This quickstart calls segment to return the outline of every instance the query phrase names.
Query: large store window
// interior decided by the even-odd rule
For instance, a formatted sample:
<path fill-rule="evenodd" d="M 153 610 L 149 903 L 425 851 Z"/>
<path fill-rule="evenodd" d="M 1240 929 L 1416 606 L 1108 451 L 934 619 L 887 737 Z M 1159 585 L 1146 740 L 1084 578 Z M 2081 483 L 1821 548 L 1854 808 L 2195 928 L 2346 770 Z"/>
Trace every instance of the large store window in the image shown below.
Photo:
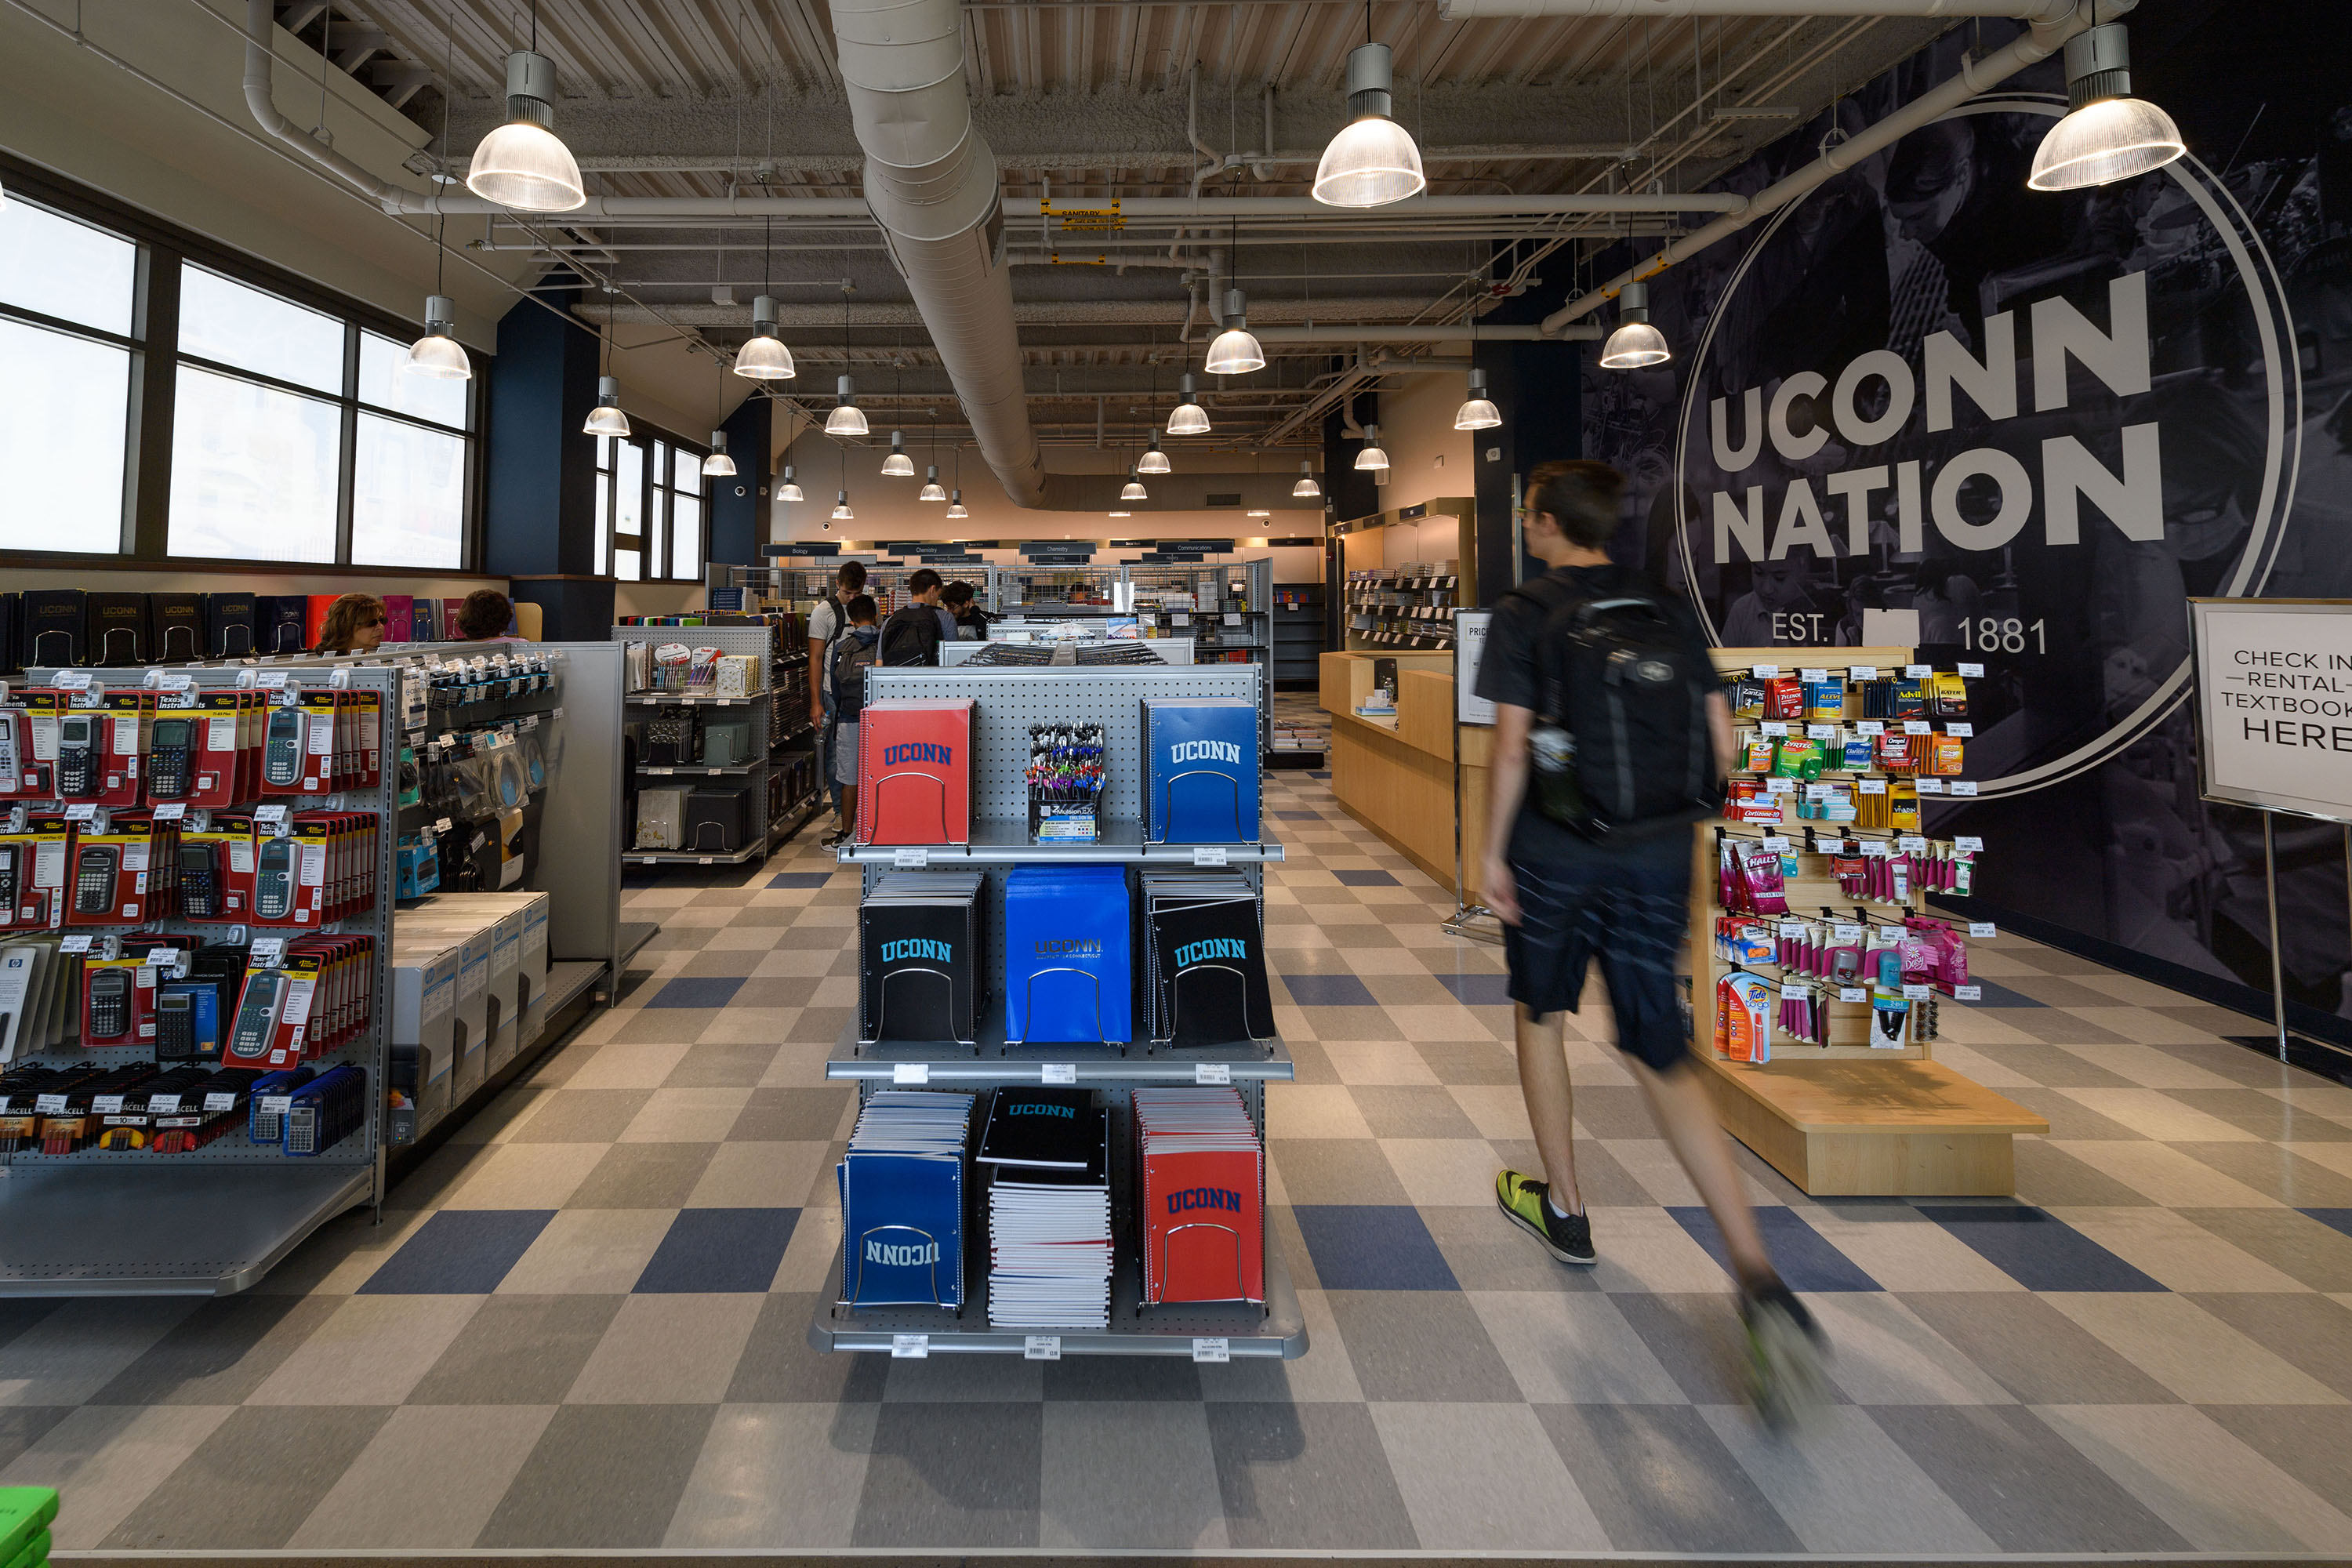
<path fill-rule="evenodd" d="M 7 474 L 10 504 L 0 508 L 0 549 L 54 550 L 61 547 L 116 551 L 125 533 L 138 255 L 133 243 L 16 198 L 0 206 L 0 471 Z"/>
<path fill-rule="evenodd" d="M 470 567 L 480 381 L 438 381 L 405 374 L 406 340 L 390 321 L 380 330 L 288 284 L 274 286 L 227 258 L 190 258 L 180 237 L 129 215 L 109 217 L 100 199 L 63 196 L 48 206 L 13 188 L 0 214 L 0 446 L 13 499 L 0 512 L 0 548 L 184 558 L 455 569 Z"/>
<path fill-rule="evenodd" d="M 644 433 L 624 439 L 598 437 L 595 500 L 597 523 L 596 570 L 624 581 L 658 580 L 699 581 L 702 575 L 706 499 L 700 468 L 706 452 L 688 448 L 665 435 Z"/>

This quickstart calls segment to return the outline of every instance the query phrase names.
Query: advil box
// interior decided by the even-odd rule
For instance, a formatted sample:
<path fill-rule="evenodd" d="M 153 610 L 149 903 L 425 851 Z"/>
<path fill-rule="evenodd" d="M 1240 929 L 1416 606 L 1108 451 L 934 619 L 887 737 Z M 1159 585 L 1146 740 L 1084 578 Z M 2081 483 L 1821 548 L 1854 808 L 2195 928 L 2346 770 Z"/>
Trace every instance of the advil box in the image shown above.
<path fill-rule="evenodd" d="M 969 844 L 971 836 L 971 756 L 973 703 L 965 701 L 884 700 L 867 703 L 859 726 L 857 835 L 861 843 L 876 845 Z"/>

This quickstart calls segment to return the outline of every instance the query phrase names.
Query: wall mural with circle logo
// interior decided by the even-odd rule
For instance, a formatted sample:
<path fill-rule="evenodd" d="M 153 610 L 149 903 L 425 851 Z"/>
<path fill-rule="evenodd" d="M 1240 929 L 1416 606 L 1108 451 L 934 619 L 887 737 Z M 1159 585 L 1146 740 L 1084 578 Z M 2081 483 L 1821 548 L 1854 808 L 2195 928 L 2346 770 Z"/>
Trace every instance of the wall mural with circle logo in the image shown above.
<path fill-rule="evenodd" d="M 1633 479 L 1621 553 L 1691 595 L 1718 644 L 1789 648 L 1906 643 L 1941 668 L 1981 663 L 1968 766 L 1979 797 L 1931 809 L 1931 830 L 1987 839 L 1979 900 L 2075 946 L 2236 1004 L 2267 1006 L 2268 963 L 2259 817 L 2199 802 L 2184 605 L 2190 596 L 2352 597 L 2352 88 L 2294 43 L 2340 25 L 2326 4 L 2286 4 L 2222 24 L 2157 0 L 2133 16 L 2136 86 L 2180 121 L 2192 156 L 2139 179 L 2068 195 L 2032 193 L 2024 182 L 2036 143 L 2064 107 L 2054 61 L 1916 132 L 1755 226 L 1652 280 L 1652 307 L 1677 357 L 1648 372 L 1584 371 L 1584 448 Z M 2343 831 L 2282 818 L 2282 942 L 2299 1023 L 2352 1039 Z M 1961 26 L 1717 184 L 1757 191 L 2014 36 L 2014 24 Z M 2352 724 L 2352 683 L 2298 698 Z"/>

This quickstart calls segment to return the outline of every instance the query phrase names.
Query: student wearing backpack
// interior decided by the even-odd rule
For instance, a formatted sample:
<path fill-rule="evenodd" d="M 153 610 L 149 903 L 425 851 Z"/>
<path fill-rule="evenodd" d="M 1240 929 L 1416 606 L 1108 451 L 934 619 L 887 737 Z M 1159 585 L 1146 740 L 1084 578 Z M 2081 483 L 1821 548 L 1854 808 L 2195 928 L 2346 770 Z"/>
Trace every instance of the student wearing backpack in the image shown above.
<path fill-rule="evenodd" d="M 1604 463 L 1545 462 L 1530 472 L 1522 529 L 1527 548 L 1551 570 L 1503 595 L 1490 625 L 1476 689 L 1497 704 L 1487 842 L 1479 891 L 1504 923 L 1521 1088 L 1547 1180 L 1505 1169 L 1496 1179 L 1497 1205 L 1562 1262 L 1591 1265 L 1598 1258 L 1575 1178 L 1572 1097 L 1559 1013 L 1577 1010 L 1587 965 L 1598 961 L 1624 1052 L 1660 1129 L 1717 1222 L 1738 1286 L 1760 1403 L 1773 1415 L 1818 1397 L 1820 1331 L 1773 1267 L 1688 1040 L 1675 963 L 1688 927 L 1693 823 L 1719 807 L 1733 746 L 1729 710 L 1690 605 L 1641 573 L 1612 564 L 1605 550 L 1617 527 L 1624 479 Z"/>
<path fill-rule="evenodd" d="M 880 636 L 880 663 L 892 667 L 940 664 L 939 647 L 945 636 L 943 625 L 952 626 L 952 617 L 943 616 L 940 605 L 942 580 L 938 571 L 925 566 L 910 575 L 908 584 L 909 603 L 898 607 L 883 624 Z"/>
<path fill-rule="evenodd" d="M 876 625 L 877 606 L 873 598 L 861 593 L 849 599 L 841 611 L 848 623 L 831 645 L 824 677 L 832 717 L 832 772 L 839 828 L 823 841 L 828 848 L 846 841 L 853 833 L 856 808 L 857 733 L 866 697 L 865 671 L 878 661 L 878 630 Z"/>
<path fill-rule="evenodd" d="M 855 560 L 842 563 L 836 572 L 836 589 L 814 605 L 806 624 L 809 663 L 809 717 L 817 733 L 821 779 L 831 777 L 833 760 L 829 754 L 829 739 L 832 730 L 831 686 L 828 664 L 835 641 L 847 629 L 843 611 L 849 601 L 863 593 L 866 576 L 866 566 Z"/>

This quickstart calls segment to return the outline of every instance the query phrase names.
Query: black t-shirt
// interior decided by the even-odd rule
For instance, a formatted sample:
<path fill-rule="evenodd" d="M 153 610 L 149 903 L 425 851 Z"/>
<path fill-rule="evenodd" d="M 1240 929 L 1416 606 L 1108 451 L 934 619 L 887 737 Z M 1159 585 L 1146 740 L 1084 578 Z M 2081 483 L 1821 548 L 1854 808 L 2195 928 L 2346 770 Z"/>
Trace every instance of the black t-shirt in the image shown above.
<path fill-rule="evenodd" d="M 1482 698 L 1536 712 L 1541 706 L 1541 677 L 1538 644 L 1549 613 L 1527 595 L 1506 595 L 1495 608 L 1481 657 L 1475 693 Z M 1646 574 L 1632 568 L 1613 565 L 1553 568 L 1547 575 L 1569 584 L 1580 597 L 1647 596 L 1658 604 L 1704 666 L 1709 658 L 1709 647 L 1686 600 L 1664 589 Z M 1556 861 L 1612 852 L 1616 847 L 1598 845 L 1540 816 L 1524 796 L 1508 847 L 1511 858 Z"/>
<path fill-rule="evenodd" d="M 938 649 L 942 637 L 939 607 L 917 602 L 898 608 L 884 621 L 880 636 L 880 662 L 886 666 L 936 665 L 940 661 Z"/>

